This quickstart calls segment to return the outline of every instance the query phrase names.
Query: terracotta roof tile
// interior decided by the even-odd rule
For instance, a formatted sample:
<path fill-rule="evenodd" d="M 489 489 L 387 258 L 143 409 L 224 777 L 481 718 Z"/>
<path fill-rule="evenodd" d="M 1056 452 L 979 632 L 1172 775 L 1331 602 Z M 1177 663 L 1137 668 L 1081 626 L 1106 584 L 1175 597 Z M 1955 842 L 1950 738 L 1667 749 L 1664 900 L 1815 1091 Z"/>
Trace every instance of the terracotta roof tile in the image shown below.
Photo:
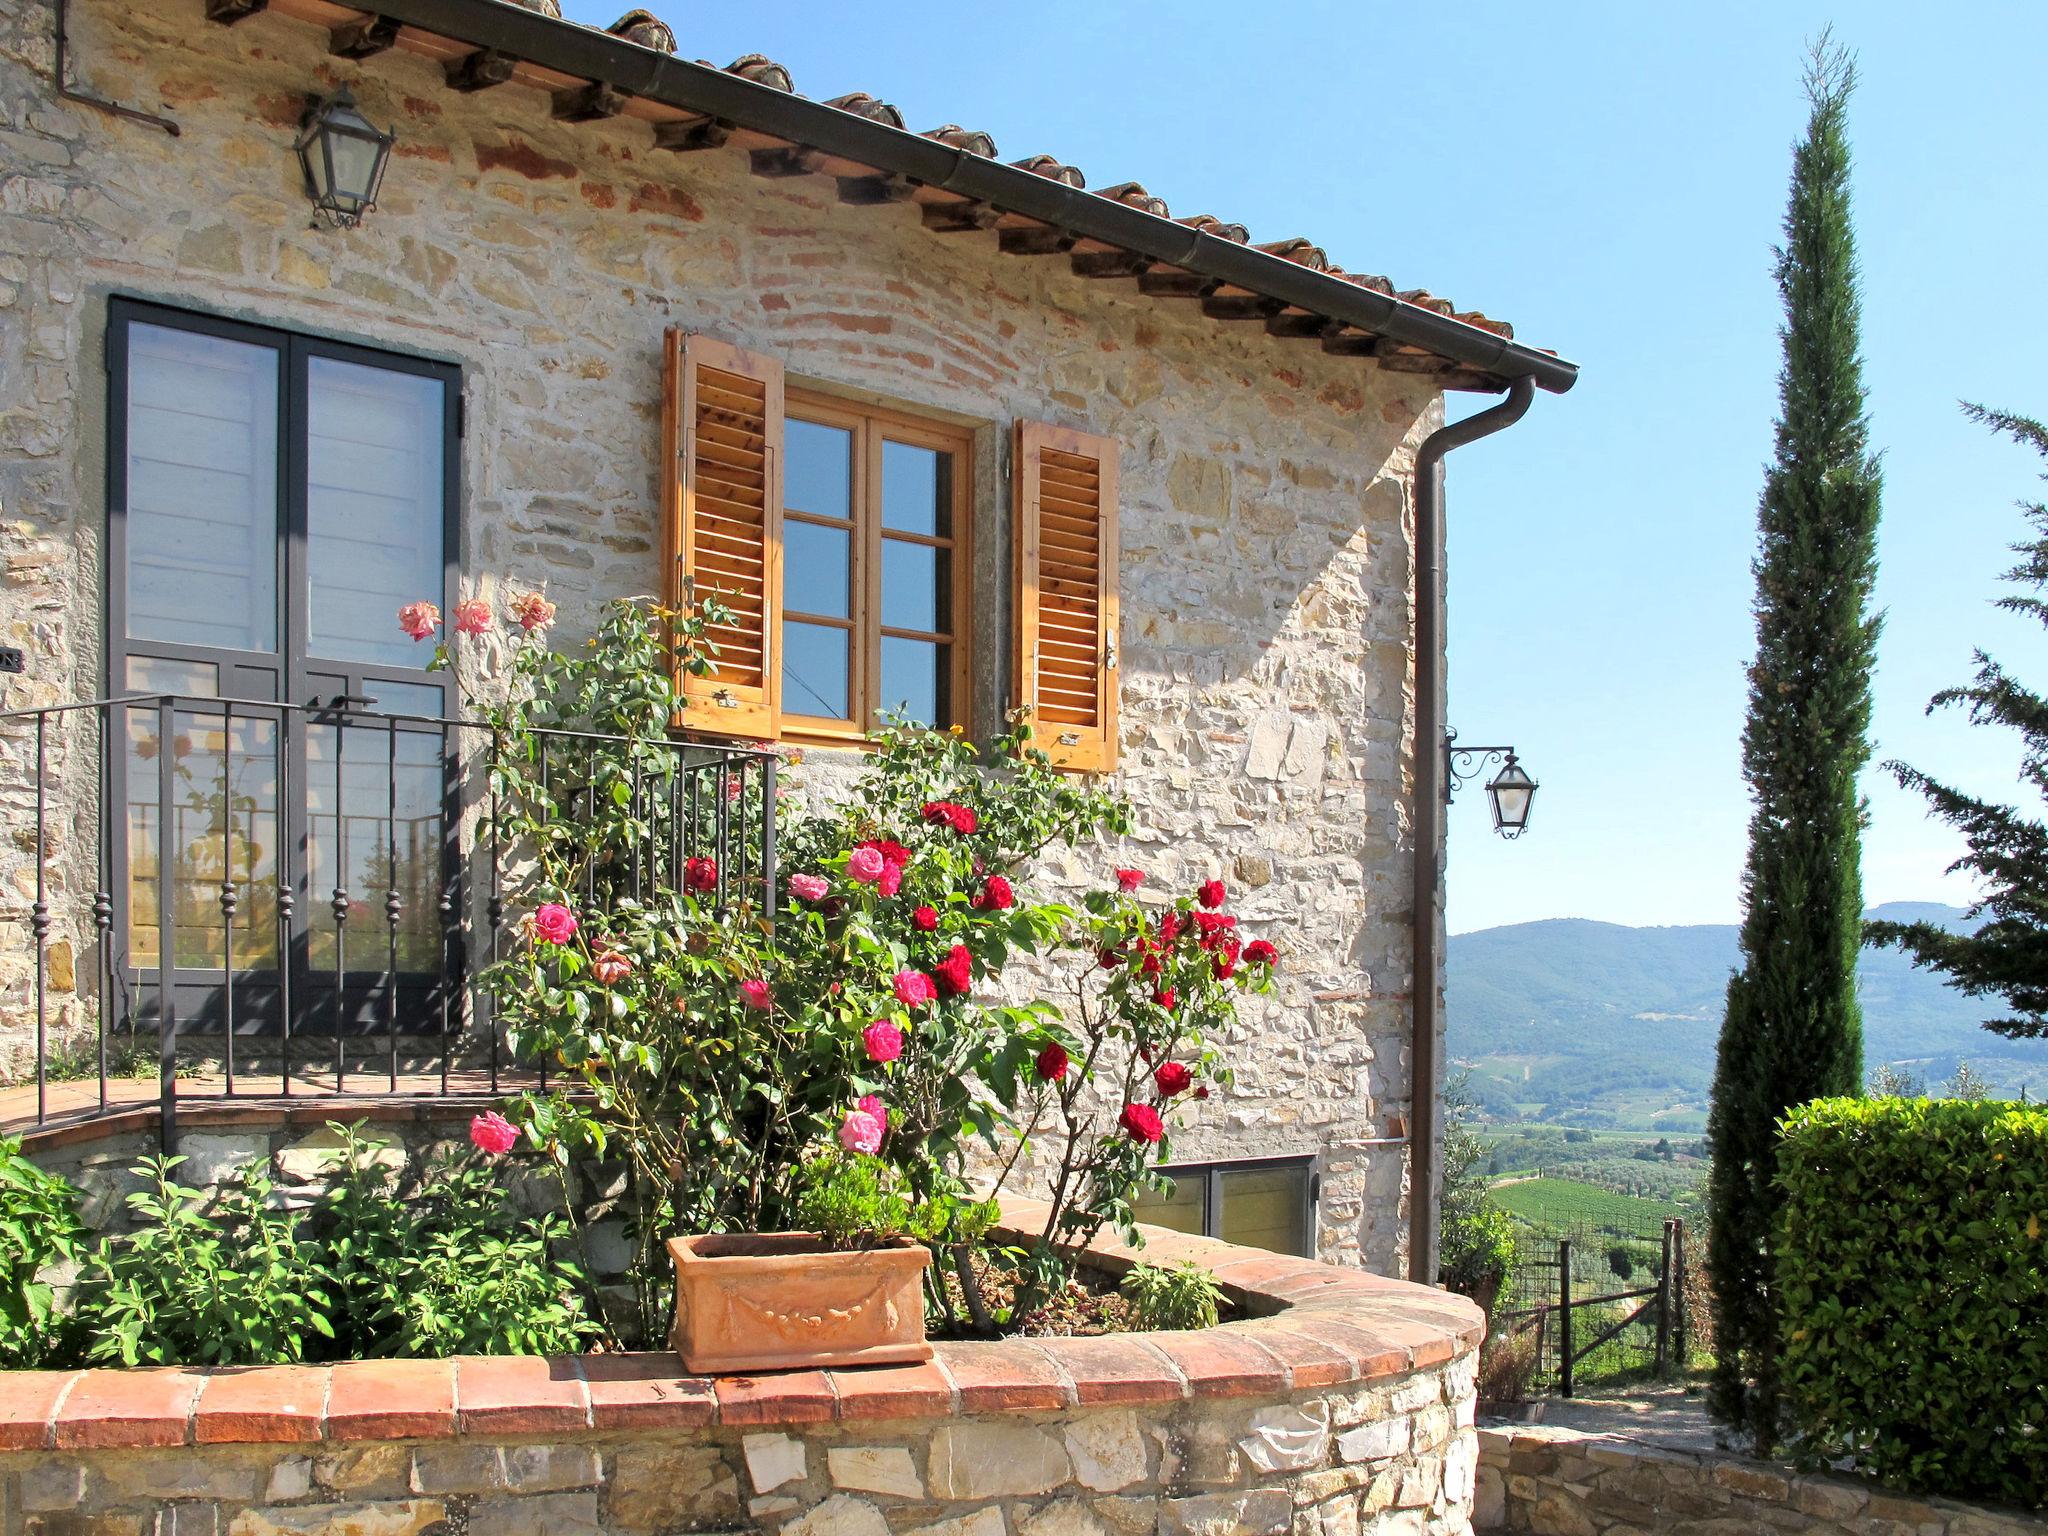
<path fill-rule="evenodd" d="M 1226 222 L 1209 213 L 1179 218 L 1177 222 L 1218 238 L 1237 244 L 1249 244 L 1249 229 L 1241 223 Z"/>
<path fill-rule="evenodd" d="M 677 40 L 671 28 L 648 10 L 634 7 L 605 30 L 611 34 L 652 49 L 671 54 L 677 52 Z"/>
<path fill-rule="evenodd" d="M 1151 194 L 1141 183 L 1131 181 L 1100 189 L 1097 195 L 1163 218 L 1171 217 L 1165 201 Z"/>
<path fill-rule="evenodd" d="M 786 68 L 763 54 L 746 54 L 724 68 L 727 72 L 761 85 L 786 92 L 794 93 L 793 81 Z"/>
<path fill-rule="evenodd" d="M 1062 163 L 1053 156 L 1042 154 L 1011 162 L 1012 166 L 1079 189 L 1086 189 L 1086 180 L 1082 172 L 1076 167 Z"/>
<path fill-rule="evenodd" d="M 995 158 L 997 151 L 993 137 L 982 131 L 965 129 L 955 124 L 947 124 L 924 132 L 922 136 L 984 158 Z"/>
<path fill-rule="evenodd" d="M 1396 292 L 1395 296 L 1403 302 L 1430 310 L 1440 315 L 1451 316 L 1455 306 L 1447 299 L 1437 296 L 1425 289 L 1410 289 Z"/>
<path fill-rule="evenodd" d="M 857 91 L 829 100 L 825 104 L 867 119 L 900 129 L 906 126 L 899 110 L 891 104 L 880 100 L 865 92 Z"/>
<path fill-rule="evenodd" d="M 1330 265 L 1327 253 L 1319 246 L 1304 238 L 1296 237 L 1291 239 L 1257 244 L 1254 248 L 1318 271 L 1327 271 Z"/>

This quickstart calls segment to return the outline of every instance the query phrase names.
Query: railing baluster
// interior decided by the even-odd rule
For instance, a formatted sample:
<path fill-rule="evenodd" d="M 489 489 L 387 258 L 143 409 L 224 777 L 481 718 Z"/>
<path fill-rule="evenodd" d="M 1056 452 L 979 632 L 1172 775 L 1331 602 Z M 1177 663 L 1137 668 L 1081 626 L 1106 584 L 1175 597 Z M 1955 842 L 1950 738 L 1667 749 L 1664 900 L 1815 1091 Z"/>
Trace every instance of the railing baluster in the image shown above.
<path fill-rule="evenodd" d="M 107 705 L 98 710 L 99 766 L 98 801 L 99 877 L 93 903 L 96 944 L 98 1087 L 98 1109 L 104 1115 L 108 1106 L 107 1054 L 110 1011 L 114 990 L 114 957 L 112 951 L 113 898 L 112 767 L 114 706 Z"/>
<path fill-rule="evenodd" d="M 177 863 L 174 840 L 175 700 L 167 694 L 157 699 L 158 761 L 158 877 L 159 1065 L 160 1131 L 165 1152 L 174 1149 L 176 1132 L 175 1111 L 177 1013 L 175 1004 L 176 932 L 174 873 Z"/>
<path fill-rule="evenodd" d="M 758 760 L 762 782 L 761 799 L 761 869 L 764 892 L 762 907 L 771 936 L 775 925 L 779 908 L 777 877 L 777 852 L 775 843 L 778 760 L 772 753 Z"/>
<path fill-rule="evenodd" d="M 450 1037 L 450 994 L 455 983 L 454 966 L 455 949 L 454 928 L 461 865 L 459 855 L 460 827 L 460 775 L 450 751 L 451 732 L 445 720 L 441 726 L 442 815 L 445 819 L 451 800 L 456 806 L 455 834 L 457 858 L 448 858 L 449 826 L 443 821 L 435 852 L 441 872 L 441 894 L 439 903 L 441 959 L 438 993 L 440 1024 L 440 1094 L 445 1097 L 448 1093 L 453 1042 Z"/>
<path fill-rule="evenodd" d="M 277 949 L 279 976 L 280 1058 L 280 1095 L 290 1097 L 292 1086 L 292 976 L 296 959 L 294 926 L 296 881 L 292 871 L 293 840 L 284 834 L 291 814 L 290 770 L 292 747 L 290 724 L 293 713 L 288 709 L 280 711 L 278 723 L 277 874 Z"/>
<path fill-rule="evenodd" d="M 489 787 L 491 808 L 490 887 L 487 909 L 490 959 L 493 969 L 499 961 L 504 910 L 501 880 L 502 862 L 502 832 L 499 781 L 502 741 L 500 733 L 493 729 L 490 754 L 491 774 Z M 496 1006 L 493 999 L 488 1020 L 490 1089 L 494 1095 L 499 1092 L 500 1054 L 499 1025 Z"/>
<path fill-rule="evenodd" d="M 35 857 L 36 861 L 35 898 L 31 911 L 31 929 L 35 952 L 37 1088 L 37 1125 L 47 1121 L 47 944 L 50 922 L 46 893 L 47 837 L 46 757 L 47 713 L 37 713 L 35 734 L 36 746 L 35 791 L 36 813 Z"/>
<path fill-rule="evenodd" d="M 337 711 L 334 729 L 335 747 L 335 884 L 329 906 L 335 922 L 334 1051 L 335 1093 L 342 1094 L 345 1081 L 344 1041 L 345 1033 L 345 935 L 351 900 L 345 884 L 347 875 L 343 763 L 345 755 L 346 725 L 341 713 Z"/>
<path fill-rule="evenodd" d="M 722 916 L 726 907 L 729 857 L 730 803 L 726 794 L 722 769 L 726 758 L 722 755 L 713 763 L 714 783 L 714 812 L 716 832 L 716 853 L 715 910 Z"/>
<path fill-rule="evenodd" d="M 219 904 L 224 918 L 223 1001 L 224 1028 L 223 1047 L 225 1095 L 232 1098 L 235 1094 L 233 929 L 237 900 L 234 884 L 233 855 L 233 729 L 232 702 L 222 704 L 222 845 L 223 867 Z"/>
<path fill-rule="evenodd" d="M 398 934 L 404 905 L 398 887 L 398 864 L 396 830 L 397 786 L 397 722 L 394 717 L 387 722 L 387 889 L 385 901 L 388 936 L 386 984 L 388 1040 L 388 1090 L 396 1094 L 398 1077 L 400 1009 L 398 991 Z"/>
<path fill-rule="evenodd" d="M 652 830 L 652 816 L 646 812 L 642 802 L 643 787 L 640 756 L 636 748 L 632 760 L 630 816 L 637 829 L 633 838 L 632 881 L 635 902 L 643 900 L 643 861 L 649 834 Z"/>
<path fill-rule="evenodd" d="M 541 797 L 544 804 L 552 805 L 550 797 L 550 783 L 549 736 L 543 735 L 538 738 L 539 754 L 539 776 Z M 539 1087 L 542 1092 L 546 1092 L 548 1084 L 547 1052 L 543 1051 L 539 1057 Z M 565 903 L 572 894 L 565 888 L 560 894 Z M 554 819 L 551 813 L 549 819 L 551 826 Z"/>

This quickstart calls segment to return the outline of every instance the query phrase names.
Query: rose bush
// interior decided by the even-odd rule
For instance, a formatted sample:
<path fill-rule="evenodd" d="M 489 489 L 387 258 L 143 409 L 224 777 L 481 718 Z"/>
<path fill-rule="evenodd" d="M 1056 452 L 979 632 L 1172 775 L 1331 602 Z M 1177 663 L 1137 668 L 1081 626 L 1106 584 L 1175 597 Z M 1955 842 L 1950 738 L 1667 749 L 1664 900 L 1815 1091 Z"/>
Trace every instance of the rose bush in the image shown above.
<path fill-rule="evenodd" d="M 919 1229 L 955 1280 L 932 1285 L 931 1305 L 979 1329 L 1022 1320 L 1069 1279 L 1067 1252 L 1108 1223 L 1130 1230 L 1136 1201 L 1169 1153 L 1173 1122 L 1228 1077 L 1217 1048 L 1242 992 L 1267 987 L 1273 949 L 1241 942 L 1222 881 L 1147 901 L 1143 872 L 1123 867 L 1075 901 L 1048 900 L 1037 887 L 1044 854 L 1097 846 L 1129 831 L 1128 809 L 1100 785 L 1056 771 L 1016 724 L 981 753 L 961 735 L 892 722 L 876 735 L 857 783 L 830 805 L 742 804 L 735 824 L 774 816 L 780 874 L 774 889 L 733 888 L 708 857 L 649 881 L 635 847 L 678 835 L 672 799 L 643 792 L 678 756 L 670 731 L 682 703 L 668 658 L 704 668 L 706 617 L 617 604 L 581 655 L 560 656 L 537 644 L 514 650 L 514 697 L 496 711 L 500 831 L 531 854 L 530 873 L 506 894 L 521 942 L 485 976 L 514 1050 L 557 1070 L 557 1091 L 526 1096 L 511 1116 L 531 1145 L 557 1160 L 624 1155 L 645 1321 L 654 1333 L 669 1295 L 664 1237 L 683 1232 L 778 1229 L 796 1221 L 797 1172 L 824 1157 L 876 1158 L 919 1213 Z M 995 1256 L 984 1247 L 1001 1192 L 1026 1167 L 1047 1177 L 1053 1214 L 1022 1250 Z M 993 1262 L 1012 1283 L 1007 1315 L 985 1304 L 981 1283 Z M 613 739 L 572 757 L 549 730 L 597 731 Z"/>

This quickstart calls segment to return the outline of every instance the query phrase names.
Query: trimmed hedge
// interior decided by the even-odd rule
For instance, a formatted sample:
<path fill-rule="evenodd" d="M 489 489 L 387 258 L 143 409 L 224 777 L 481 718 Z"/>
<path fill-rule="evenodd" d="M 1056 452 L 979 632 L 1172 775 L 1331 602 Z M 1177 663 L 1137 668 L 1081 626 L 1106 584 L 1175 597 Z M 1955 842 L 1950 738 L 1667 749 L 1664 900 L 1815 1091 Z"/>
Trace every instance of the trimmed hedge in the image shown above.
<path fill-rule="evenodd" d="M 2048 1505 L 2048 1111 L 2039 1106 L 1959 1101 L 1831 1099 L 1800 1106 L 1783 1121 L 1777 1180 L 1785 1194 L 1777 1251 L 1785 1391 L 1797 1450 L 1812 1459 L 1848 1456 L 1872 1475 L 1902 1488 L 2026 1506 Z"/>

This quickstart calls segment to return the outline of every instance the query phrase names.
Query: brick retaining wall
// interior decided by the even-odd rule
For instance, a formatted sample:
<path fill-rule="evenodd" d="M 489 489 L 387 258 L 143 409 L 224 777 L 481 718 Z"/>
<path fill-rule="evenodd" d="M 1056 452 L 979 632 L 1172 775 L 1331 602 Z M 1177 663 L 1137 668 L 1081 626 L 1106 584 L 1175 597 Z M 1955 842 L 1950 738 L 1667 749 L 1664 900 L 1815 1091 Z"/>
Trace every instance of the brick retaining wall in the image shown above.
<path fill-rule="evenodd" d="M 673 1354 L 372 1362 L 313 1367 L 17 1373 L 0 1377 L 0 1530 L 11 1536 L 484 1536 L 748 1529 L 804 1536 L 1452 1536 L 1468 1532 L 1475 1473 L 1474 1383 L 1481 1314 L 1461 1298 L 1364 1273 L 1159 1231 L 1143 1255 L 1154 1263 L 1193 1258 L 1214 1272 L 1242 1316 L 1207 1332 L 940 1344 L 933 1364 L 709 1379 L 684 1376 Z M 1130 1250 L 1103 1243 L 1093 1259 L 1114 1273 L 1132 1261 Z"/>

